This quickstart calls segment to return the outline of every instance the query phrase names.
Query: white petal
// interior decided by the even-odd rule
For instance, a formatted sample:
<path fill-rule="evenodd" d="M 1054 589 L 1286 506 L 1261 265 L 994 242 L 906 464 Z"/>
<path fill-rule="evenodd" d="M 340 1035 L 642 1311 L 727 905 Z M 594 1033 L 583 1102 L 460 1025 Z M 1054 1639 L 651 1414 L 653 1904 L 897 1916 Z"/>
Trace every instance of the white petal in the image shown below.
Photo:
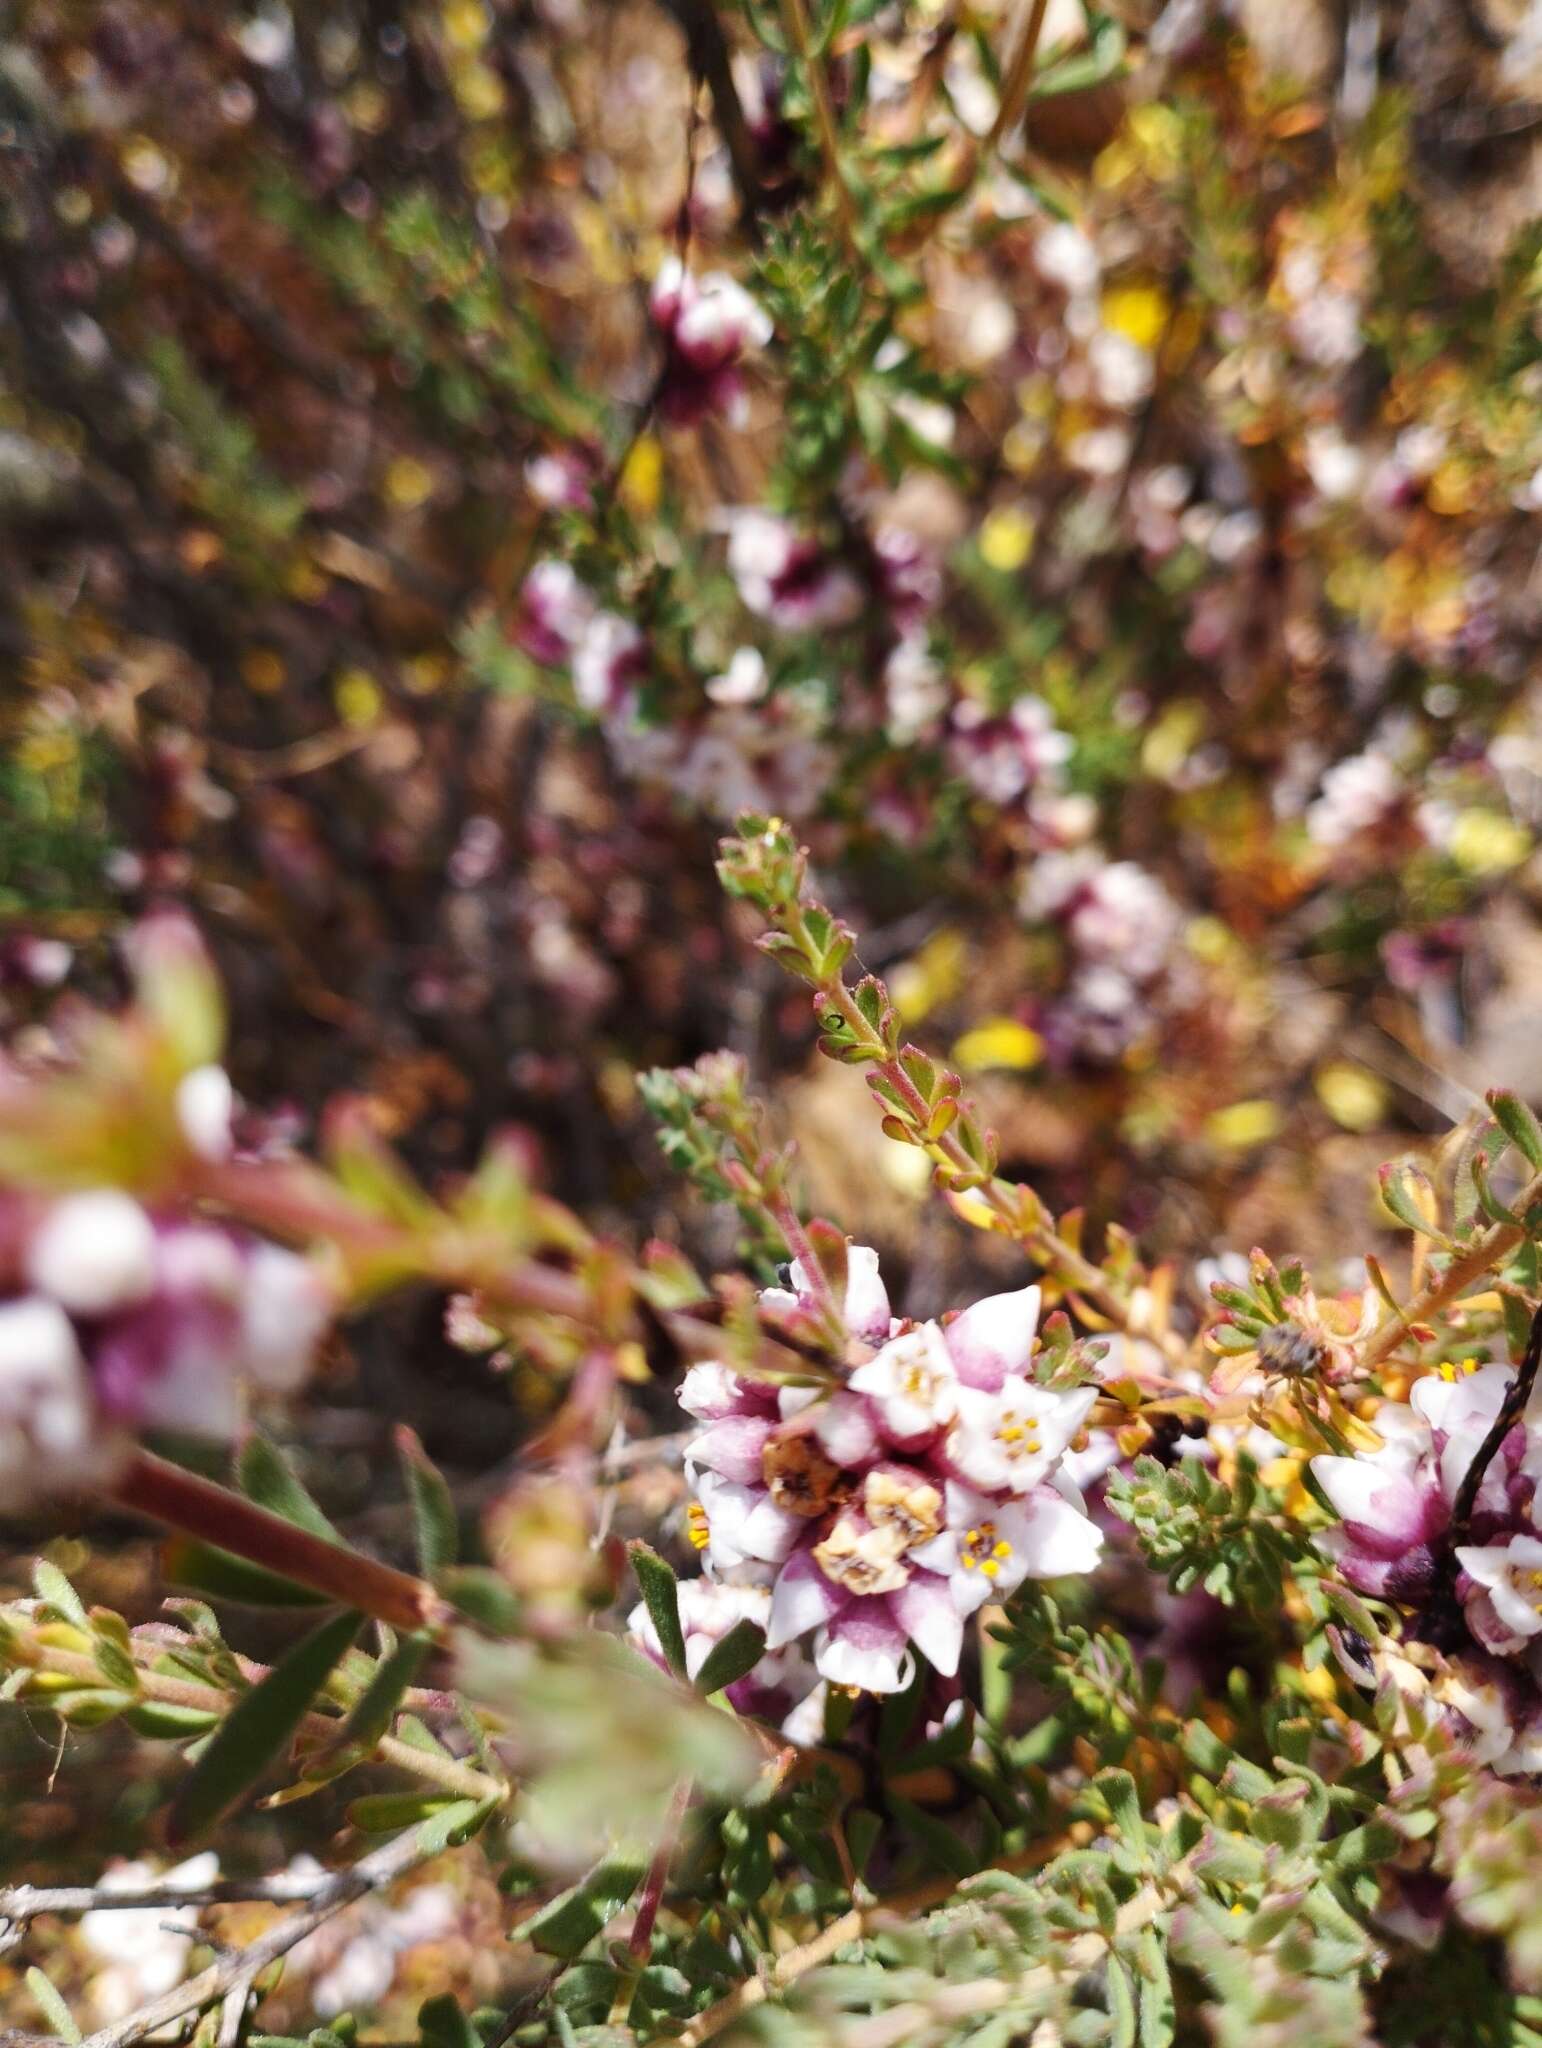
<path fill-rule="evenodd" d="M 961 1652 L 964 1622 L 946 1581 L 929 1574 L 915 1574 L 904 1587 L 888 1596 L 891 1610 L 909 1638 L 939 1674 L 946 1677 L 956 1674 Z"/>
<path fill-rule="evenodd" d="M 1041 1489 L 1027 1503 L 1020 1540 L 1014 1535 L 1014 1546 L 1021 1540 L 1025 1576 L 1050 1578 L 1090 1572 L 1098 1565 L 1104 1535 L 1095 1523 L 1048 1489 Z"/>
<path fill-rule="evenodd" d="M 946 1328 L 945 1339 L 961 1377 L 971 1385 L 989 1388 L 999 1387 L 1006 1375 L 1020 1373 L 1026 1368 L 1033 1347 L 1041 1301 L 1041 1289 L 1037 1285 L 984 1298 L 967 1309 Z"/>
<path fill-rule="evenodd" d="M 915 1663 L 897 1630 L 893 1646 L 882 1644 L 865 1645 L 827 1631 L 816 1641 L 815 1668 L 830 1683 L 855 1687 L 876 1694 L 901 1692 L 909 1682 Z"/>
<path fill-rule="evenodd" d="M 772 1596 L 766 1647 L 773 1651 L 827 1621 L 846 1604 L 846 1596 L 825 1576 L 808 1552 L 799 1553 L 787 1564 L 779 1576 Z"/>

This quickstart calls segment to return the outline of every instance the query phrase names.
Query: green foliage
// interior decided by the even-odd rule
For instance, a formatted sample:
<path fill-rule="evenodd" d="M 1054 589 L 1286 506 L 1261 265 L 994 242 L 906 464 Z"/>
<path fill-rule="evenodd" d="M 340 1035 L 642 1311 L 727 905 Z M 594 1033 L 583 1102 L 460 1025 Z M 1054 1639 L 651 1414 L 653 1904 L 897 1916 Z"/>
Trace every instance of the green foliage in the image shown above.
<path fill-rule="evenodd" d="M 361 1615 L 345 1613 L 323 1622 L 235 1704 L 176 1796 L 168 1822 L 169 1838 L 180 1843 L 203 1835 L 240 1801 L 286 1747 L 329 1676 L 352 1645 L 362 1625 Z"/>
<path fill-rule="evenodd" d="M 1132 1527 L 1144 1558 L 1179 1593 L 1197 1586 L 1228 1605 L 1266 1612 L 1280 1603 L 1290 1571 L 1308 1554 L 1305 1538 L 1283 1518 L 1277 1498 L 1263 1485 L 1254 1462 L 1244 1454 L 1239 1456 L 1234 1485 L 1224 1484 L 1195 1459 L 1170 1469 L 1148 1455 L 1136 1459 L 1129 1473 L 1112 1472 L 1105 1492 L 1109 1507 Z"/>

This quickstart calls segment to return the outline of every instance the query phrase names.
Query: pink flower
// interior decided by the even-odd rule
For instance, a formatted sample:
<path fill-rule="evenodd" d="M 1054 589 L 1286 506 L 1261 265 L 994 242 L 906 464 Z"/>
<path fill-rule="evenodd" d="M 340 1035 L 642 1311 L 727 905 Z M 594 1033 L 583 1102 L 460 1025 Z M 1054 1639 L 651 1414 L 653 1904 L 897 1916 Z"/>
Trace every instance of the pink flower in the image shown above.
<path fill-rule="evenodd" d="M 635 686 L 647 672 L 647 644 L 641 631 L 631 622 L 614 613 L 599 612 L 586 623 L 572 655 L 573 688 L 578 702 L 586 709 L 598 715 L 616 714 L 629 707 Z"/>
<path fill-rule="evenodd" d="M 755 509 L 741 509 L 724 515 L 728 533 L 727 564 L 748 610 L 787 631 L 813 631 L 848 624 L 861 613 L 863 602 L 861 587 L 848 569 L 833 561 L 817 543 L 777 516 Z"/>
<path fill-rule="evenodd" d="M 670 257 L 659 270 L 650 297 L 650 313 L 669 344 L 659 401 L 661 413 L 676 424 L 691 425 L 715 411 L 740 424 L 746 409 L 741 364 L 746 355 L 770 342 L 773 326 L 763 308 L 726 273 L 713 272 L 697 277 L 686 270 L 678 257 Z"/>
<path fill-rule="evenodd" d="M 59 1304 L 36 1294 L 0 1302 L 0 1485 L 8 1502 L 20 1503 L 99 1478 L 112 1459 L 94 1415 L 88 1376 L 74 1329 Z"/>
<path fill-rule="evenodd" d="M 595 601 L 568 563 L 547 559 L 533 565 L 522 586 L 515 638 L 532 658 L 550 667 L 567 663 L 595 614 Z"/>
<path fill-rule="evenodd" d="M 155 1276 L 155 1231 L 147 1212 L 129 1196 L 112 1188 L 66 1196 L 51 1206 L 27 1247 L 26 1270 L 32 1285 L 72 1315 L 98 1316 L 143 1300 L 151 1293 Z"/>
<path fill-rule="evenodd" d="M 927 1322 L 892 1338 L 873 1358 L 850 1375 L 851 1389 L 870 1397 L 885 1435 L 895 1444 L 912 1445 L 934 1438 L 956 1415 L 960 1388 L 954 1363 L 940 1328 Z"/>
<path fill-rule="evenodd" d="M 946 1441 L 946 1456 L 953 1470 L 985 1492 L 1024 1494 L 1047 1478 L 1080 1430 L 1097 1396 L 1093 1386 L 1057 1392 L 1016 1376 L 994 1394 L 973 1388 L 961 1388 L 957 1400 L 958 1418 Z"/>
<path fill-rule="evenodd" d="M 913 1643 L 944 1677 L 957 1671 L 963 1636 L 963 1616 L 951 1596 L 947 1579 L 935 1573 L 906 1570 L 898 1585 L 891 1585 L 897 1569 L 875 1530 L 844 1530 L 837 1577 L 809 1549 L 795 1553 L 780 1573 L 773 1596 L 767 1648 L 776 1649 L 813 1629 L 815 1669 L 828 1681 L 881 1693 L 903 1689 L 913 1669 L 908 1647 Z M 861 1589 L 872 1583 L 886 1588 L 872 1593 Z"/>
<path fill-rule="evenodd" d="M 983 1300 L 943 1323 L 895 1324 L 873 1252 L 850 1246 L 844 1309 L 852 1335 L 879 1347 L 832 1390 L 789 1385 L 776 1394 L 716 1364 L 693 1367 L 681 1391 L 682 1406 L 706 1425 L 685 1452 L 697 1493 L 688 1520 L 710 1578 L 771 1588 L 769 1646 L 774 1650 L 812 1633 L 814 1668 L 827 1681 L 884 1693 L 906 1685 L 918 1650 L 943 1677 L 957 1670 L 964 1622 L 991 1589 L 1006 1593 L 1027 1577 L 1086 1570 L 1096 1561 L 1102 1539 L 1072 1487 L 1048 1483 L 1096 1397 L 1096 1388 L 1050 1389 L 1028 1379 L 1041 1296 L 1034 1286 Z M 767 1290 L 761 1302 L 794 1317 L 812 1306 L 807 1274 L 795 1263 L 788 1290 Z"/>
<path fill-rule="evenodd" d="M 1043 854 L 1029 873 L 1022 900 L 1025 915 L 1061 921 L 1072 944 L 1088 963 L 1106 964 L 1130 983 L 1146 983 L 1161 971 L 1178 936 L 1178 910 L 1160 882 L 1133 862 L 1109 862 L 1094 848 Z"/>
<path fill-rule="evenodd" d="M 954 1603 L 966 1616 L 990 1599 L 1002 1599 L 1028 1578 L 1055 1578 L 1090 1572 L 1098 1562 L 1103 1537 L 1073 1492 L 1063 1493 L 1052 1487 L 1038 1487 L 1022 1499 L 997 1500 L 951 1480 L 946 1491 L 946 1529 L 915 1552 L 916 1563 L 947 1576 Z"/>
<path fill-rule="evenodd" d="M 1375 1421 L 1383 1445 L 1375 1452 L 1312 1459 L 1312 1473 L 1342 1521 L 1319 1542 L 1336 1560 L 1349 1584 L 1374 1595 L 1417 1606 L 1435 1587 L 1440 1575 L 1440 1551 L 1455 1501 L 1513 1380 L 1512 1367 L 1494 1363 L 1469 1372 L 1452 1366 L 1415 1383 L 1408 1405 L 1385 1403 Z M 1533 1503 L 1542 1454 L 1530 1420 L 1513 1428 L 1484 1472 L 1472 1515 L 1472 1565 L 1462 1556 L 1457 1592 L 1473 1635 L 1488 1649 L 1507 1655 L 1522 1646 L 1517 1574 L 1532 1568 L 1527 1552 L 1514 1546 L 1534 1537 Z"/>
<path fill-rule="evenodd" d="M 1054 726 L 1048 707 L 1035 696 L 1021 697 L 1005 715 L 994 715 L 974 699 L 965 699 L 956 706 L 952 717 L 953 735 L 950 751 L 955 766 L 981 798 L 996 804 L 1010 805 L 1036 784 L 1054 779 L 1072 751 L 1072 740 Z"/>

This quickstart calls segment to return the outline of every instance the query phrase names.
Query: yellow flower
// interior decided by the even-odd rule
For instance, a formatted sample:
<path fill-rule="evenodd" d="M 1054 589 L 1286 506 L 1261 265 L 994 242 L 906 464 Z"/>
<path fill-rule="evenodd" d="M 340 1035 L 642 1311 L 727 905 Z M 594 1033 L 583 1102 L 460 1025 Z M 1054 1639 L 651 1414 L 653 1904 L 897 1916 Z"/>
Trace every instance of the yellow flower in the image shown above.
<path fill-rule="evenodd" d="M 965 1072 L 977 1072 L 991 1068 L 1027 1069 L 1037 1064 L 1043 1052 L 1043 1041 L 1032 1029 L 1014 1019 L 1004 1016 L 989 1019 L 962 1035 L 952 1047 L 952 1058 Z"/>

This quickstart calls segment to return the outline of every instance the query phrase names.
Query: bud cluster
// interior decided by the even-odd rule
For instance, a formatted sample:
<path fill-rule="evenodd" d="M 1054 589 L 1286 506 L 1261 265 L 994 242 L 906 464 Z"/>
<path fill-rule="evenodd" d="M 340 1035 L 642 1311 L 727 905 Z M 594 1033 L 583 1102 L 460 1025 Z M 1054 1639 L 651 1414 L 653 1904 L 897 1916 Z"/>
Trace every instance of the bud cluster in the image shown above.
<path fill-rule="evenodd" d="M 16 1203 L 5 1217 L 0 1265 L 8 1283 L 0 1297 L 0 1481 L 8 1499 L 37 1497 L 100 1482 L 112 1469 L 134 1434 L 148 1428 L 228 1438 L 240 1419 L 243 1382 L 271 1393 L 290 1393 L 303 1381 L 332 1305 L 315 1265 L 287 1249 L 213 1223 L 150 1209 L 118 1189 L 100 1188 L 68 1194 L 40 1207 Z"/>

